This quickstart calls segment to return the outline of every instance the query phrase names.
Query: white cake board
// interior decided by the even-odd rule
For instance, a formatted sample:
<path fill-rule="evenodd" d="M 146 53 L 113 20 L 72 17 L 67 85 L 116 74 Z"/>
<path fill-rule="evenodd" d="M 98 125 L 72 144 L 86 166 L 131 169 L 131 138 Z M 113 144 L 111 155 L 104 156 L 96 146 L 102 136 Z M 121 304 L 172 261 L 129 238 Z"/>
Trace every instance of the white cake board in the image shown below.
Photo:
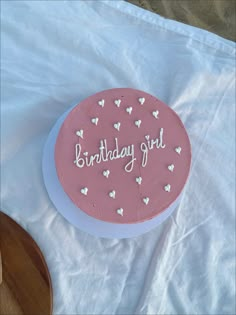
<path fill-rule="evenodd" d="M 180 196 L 162 213 L 150 220 L 134 224 L 118 224 L 102 221 L 89 216 L 78 208 L 70 199 L 64 191 L 59 181 L 56 170 L 54 158 L 54 150 L 56 141 L 60 128 L 68 113 L 72 110 L 73 106 L 60 117 L 50 132 L 44 147 L 42 165 L 43 176 L 45 185 L 50 198 L 57 210 L 73 225 L 83 231 L 98 237 L 111 238 L 118 238 L 118 239 L 134 237 L 146 233 L 160 224 L 172 214 L 179 202 Z"/>

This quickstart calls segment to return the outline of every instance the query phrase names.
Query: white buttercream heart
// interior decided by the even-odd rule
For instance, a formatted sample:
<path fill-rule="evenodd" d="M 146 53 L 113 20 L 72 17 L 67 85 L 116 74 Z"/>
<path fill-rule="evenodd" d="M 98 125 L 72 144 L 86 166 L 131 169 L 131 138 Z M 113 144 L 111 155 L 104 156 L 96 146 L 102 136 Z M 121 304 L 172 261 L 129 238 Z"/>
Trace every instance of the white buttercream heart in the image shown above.
<path fill-rule="evenodd" d="M 104 107 L 105 101 L 103 98 L 102 100 L 100 100 L 98 101 L 98 105 L 101 105 L 99 106 Z"/>
<path fill-rule="evenodd" d="M 123 208 L 119 208 L 118 210 L 117 208 L 117 214 L 121 215 L 122 217 L 123 215 Z"/>
<path fill-rule="evenodd" d="M 122 100 L 118 99 L 114 101 L 115 104 L 119 109 L 120 105 L 121 101 Z"/>
<path fill-rule="evenodd" d="M 88 189 L 89 188 L 85 187 L 81 189 L 81 193 L 85 195 L 87 195 Z"/>
<path fill-rule="evenodd" d="M 76 135 L 82 138 L 83 138 L 83 130 L 82 129 L 78 131 L 76 131 Z"/>
<path fill-rule="evenodd" d="M 168 165 L 168 170 L 172 172 L 173 172 L 174 168 L 174 164 L 170 164 L 172 165 Z"/>
<path fill-rule="evenodd" d="M 118 122 L 113 125 L 115 129 L 117 129 L 119 132 L 121 123 L 119 122 Z"/>
<path fill-rule="evenodd" d="M 143 202 L 147 205 L 149 203 L 149 199 L 150 198 L 146 197 L 144 199 L 143 197 Z"/>
<path fill-rule="evenodd" d="M 83 154 L 84 156 L 88 156 L 88 152 L 84 152 Z"/>
<path fill-rule="evenodd" d="M 100 120 L 96 117 L 97 118 L 93 118 L 92 117 L 91 122 L 96 125 L 98 124 L 98 120 Z"/>
<path fill-rule="evenodd" d="M 136 177 L 136 182 L 140 185 L 141 185 L 142 179 L 142 177 Z"/>
<path fill-rule="evenodd" d="M 127 107 L 126 110 L 127 113 L 131 114 L 132 110 L 132 107 Z"/>
<path fill-rule="evenodd" d="M 107 179 L 110 173 L 110 171 L 109 170 L 105 170 L 104 169 L 103 174 Z"/>
<path fill-rule="evenodd" d="M 157 110 L 155 111 L 153 111 L 152 114 L 157 120 L 158 118 L 159 111 Z"/>
<path fill-rule="evenodd" d="M 181 150 L 182 150 L 180 146 L 175 148 L 176 154 L 177 152 L 180 156 Z"/>
<path fill-rule="evenodd" d="M 135 120 L 135 125 L 139 128 L 140 128 L 141 122 L 141 120 L 137 120 L 136 122 Z"/>
<path fill-rule="evenodd" d="M 149 140 L 149 137 L 151 136 L 147 135 L 145 136 L 146 140 Z"/>
<path fill-rule="evenodd" d="M 164 189 L 166 192 L 170 192 L 171 188 L 171 186 L 172 185 L 168 184 L 164 187 Z"/>
<path fill-rule="evenodd" d="M 116 194 L 114 190 L 110 192 L 109 195 L 111 198 L 115 199 L 115 194 Z"/>
<path fill-rule="evenodd" d="M 143 98 L 140 98 L 138 99 L 140 104 L 143 105 L 145 101 L 145 98 L 141 97 Z"/>

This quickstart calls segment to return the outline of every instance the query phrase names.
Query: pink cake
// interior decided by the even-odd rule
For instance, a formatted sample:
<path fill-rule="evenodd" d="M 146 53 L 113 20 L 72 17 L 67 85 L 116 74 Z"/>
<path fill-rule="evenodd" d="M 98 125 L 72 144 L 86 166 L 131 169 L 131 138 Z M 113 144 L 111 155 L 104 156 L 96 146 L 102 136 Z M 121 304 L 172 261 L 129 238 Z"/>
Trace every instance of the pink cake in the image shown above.
<path fill-rule="evenodd" d="M 142 91 L 128 88 L 118 88 L 104 91 L 89 97 L 73 108 L 66 118 L 59 132 L 55 148 L 55 161 L 58 178 L 64 190 L 76 206 L 88 215 L 103 221 L 123 224 L 141 222 L 151 219 L 167 209 L 179 196 L 186 182 L 189 173 L 191 160 L 191 151 L 190 142 L 186 131 L 181 121 L 175 112 L 162 102 L 153 96 Z"/>

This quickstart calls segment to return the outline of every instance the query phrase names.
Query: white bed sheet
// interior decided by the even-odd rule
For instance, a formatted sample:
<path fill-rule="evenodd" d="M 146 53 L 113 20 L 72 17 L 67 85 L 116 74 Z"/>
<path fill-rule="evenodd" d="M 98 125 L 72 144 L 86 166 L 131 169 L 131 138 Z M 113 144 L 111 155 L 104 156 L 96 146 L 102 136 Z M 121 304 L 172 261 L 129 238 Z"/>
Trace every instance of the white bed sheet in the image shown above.
<path fill-rule="evenodd" d="M 235 214 L 234 210 L 235 168 L 235 47 L 234 43 L 202 30 L 169 20 L 121 1 L 2 1 L 1 20 L 1 75 L 2 95 L 1 118 L 1 209 L 24 227 L 35 239 L 44 253 L 52 278 L 55 314 L 235 314 Z M 144 90 L 156 96 L 165 102 L 179 114 L 188 131 L 192 145 L 193 159 L 191 174 L 178 209 L 166 222 L 154 230 L 140 237 L 124 240 L 110 240 L 96 238 L 78 230 L 67 222 L 55 209 L 49 199 L 43 183 L 41 164 L 44 143 L 50 130 L 60 115 L 73 104 L 96 92 L 113 87 L 131 87 Z"/>

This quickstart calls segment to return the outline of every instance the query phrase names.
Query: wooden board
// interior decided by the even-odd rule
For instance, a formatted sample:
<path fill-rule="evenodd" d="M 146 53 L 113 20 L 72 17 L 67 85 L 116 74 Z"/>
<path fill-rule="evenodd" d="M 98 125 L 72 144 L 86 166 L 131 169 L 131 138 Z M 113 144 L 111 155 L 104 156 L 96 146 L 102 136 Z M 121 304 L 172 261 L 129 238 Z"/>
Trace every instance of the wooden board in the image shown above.
<path fill-rule="evenodd" d="M 49 272 L 42 254 L 38 246 L 28 233 L 9 217 L 2 212 L 0 212 L 0 249 L 1 253 L 0 266 L 0 315 L 16 315 L 20 314 L 35 315 L 47 315 L 52 314 L 52 290 Z"/>

